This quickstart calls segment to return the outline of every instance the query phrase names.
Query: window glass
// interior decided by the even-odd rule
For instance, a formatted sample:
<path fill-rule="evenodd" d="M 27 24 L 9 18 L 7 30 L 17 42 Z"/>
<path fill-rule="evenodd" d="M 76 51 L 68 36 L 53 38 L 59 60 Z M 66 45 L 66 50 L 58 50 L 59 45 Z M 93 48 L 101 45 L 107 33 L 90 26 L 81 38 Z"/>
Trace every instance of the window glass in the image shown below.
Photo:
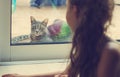
<path fill-rule="evenodd" d="M 12 14 L 11 19 L 12 17 L 11 32 L 11 45 L 27 44 L 46 44 L 67 43 L 71 42 L 72 34 L 72 33 L 67 23 L 66 22 L 66 17 L 65 19 L 66 11 L 66 0 L 12 0 Z M 118 40 L 120 39 L 120 21 L 119 23 L 120 17 L 119 15 L 120 11 L 120 2 L 117 0 L 115 0 L 115 8 L 113 13 L 113 17 L 112 24 L 108 30 L 107 34 L 113 38 L 113 39 Z"/>
<path fill-rule="evenodd" d="M 23 44 L 37 44 L 42 43 L 40 44 L 55 43 L 67 43 L 71 42 L 71 40 L 72 34 L 70 29 L 67 23 L 66 22 L 66 17 L 65 19 L 66 11 L 66 0 L 12 0 L 12 16 L 11 35 L 11 43 L 12 45 Z"/>
<path fill-rule="evenodd" d="M 116 40 L 120 40 L 120 14 L 119 16 L 120 12 L 120 3 L 116 3 L 115 6 L 114 13 L 113 11 L 113 16 L 112 23 L 109 29 L 108 28 L 108 32 L 109 36 L 110 36 L 114 39 Z"/>

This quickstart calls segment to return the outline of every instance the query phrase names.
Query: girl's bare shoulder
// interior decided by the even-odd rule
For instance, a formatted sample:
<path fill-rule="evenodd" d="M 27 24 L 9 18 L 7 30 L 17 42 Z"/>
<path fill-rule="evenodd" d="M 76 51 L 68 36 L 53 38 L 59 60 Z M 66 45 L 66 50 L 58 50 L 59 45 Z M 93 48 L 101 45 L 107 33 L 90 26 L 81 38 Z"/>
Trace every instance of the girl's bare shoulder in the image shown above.
<path fill-rule="evenodd" d="M 103 53 L 102 53 L 100 61 L 98 65 L 98 70 L 97 74 L 98 72 L 98 77 L 114 77 L 115 73 L 112 72 L 116 71 L 116 69 L 120 60 L 120 47 L 119 43 L 114 42 L 110 42 L 106 44 L 103 50 Z"/>
<path fill-rule="evenodd" d="M 107 43 L 105 49 L 110 50 L 108 51 L 119 53 L 120 55 L 120 43 L 115 41 L 113 42 L 111 42 Z"/>
<path fill-rule="evenodd" d="M 111 42 L 107 43 L 104 49 L 104 50 L 103 54 L 110 55 L 111 55 L 120 59 L 120 43 L 116 42 Z"/>

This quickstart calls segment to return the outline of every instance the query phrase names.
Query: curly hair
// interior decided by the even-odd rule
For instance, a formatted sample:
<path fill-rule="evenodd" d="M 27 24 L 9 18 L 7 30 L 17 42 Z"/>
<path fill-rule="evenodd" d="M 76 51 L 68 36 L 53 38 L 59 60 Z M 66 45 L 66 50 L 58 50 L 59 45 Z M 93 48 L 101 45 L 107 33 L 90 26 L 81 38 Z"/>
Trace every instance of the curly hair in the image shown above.
<path fill-rule="evenodd" d="M 100 60 L 101 52 L 102 54 L 102 49 L 107 42 L 111 40 L 107 37 L 106 32 L 109 26 L 110 24 L 111 26 L 112 14 L 114 7 L 114 1 L 112 0 L 69 0 L 70 5 L 70 9 L 72 9 L 72 6 L 75 5 L 77 9 L 77 15 L 76 13 L 78 19 L 81 18 L 81 19 L 77 25 L 77 27 L 75 31 L 72 43 L 72 47 L 70 55 L 70 64 L 68 72 L 68 77 L 79 77 L 77 76 L 84 77 L 96 77 L 96 72 L 99 60 Z"/>

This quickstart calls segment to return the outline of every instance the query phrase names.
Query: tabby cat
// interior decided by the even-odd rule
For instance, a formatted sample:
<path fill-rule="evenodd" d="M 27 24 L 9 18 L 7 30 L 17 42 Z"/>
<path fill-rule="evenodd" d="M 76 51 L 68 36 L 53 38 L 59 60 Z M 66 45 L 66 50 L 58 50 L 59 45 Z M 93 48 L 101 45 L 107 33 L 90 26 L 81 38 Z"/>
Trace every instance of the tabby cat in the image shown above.
<path fill-rule="evenodd" d="M 31 16 L 31 35 L 30 33 L 31 42 L 37 42 L 35 43 L 40 42 L 52 42 L 52 40 L 49 36 L 49 32 L 47 28 L 48 19 L 43 20 L 42 22 L 38 21 L 37 22 L 35 18 Z"/>
<path fill-rule="evenodd" d="M 12 38 L 12 44 L 21 43 L 28 43 L 26 42 L 31 43 L 29 42 L 33 43 L 40 43 L 44 42 L 42 43 L 49 42 L 70 42 L 72 37 L 72 33 L 69 26 L 68 25 L 68 24 L 60 19 L 56 19 L 52 24 L 47 27 L 48 21 L 48 19 L 44 19 L 41 23 L 41 21 L 37 21 L 33 16 L 30 17 L 31 23 L 31 33 L 28 35 L 23 35 Z M 29 41 L 28 40 L 29 38 Z"/>
<path fill-rule="evenodd" d="M 47 27 L 48 19 L 44 19 L 42 22 L 38 21 L 36 21 L 36 19 L 32 16 L 30 17 L 31 23 L 31 31 L 30 35 L 23 35 L 12 38 L 12 44 L 21 43 L 22 43 L 23 40 L 25 40 L 29 39 L 31 42 L 32 43 L 46 42 L 52 42 L 52 40 L 49 36 L 49 33 Z"/>

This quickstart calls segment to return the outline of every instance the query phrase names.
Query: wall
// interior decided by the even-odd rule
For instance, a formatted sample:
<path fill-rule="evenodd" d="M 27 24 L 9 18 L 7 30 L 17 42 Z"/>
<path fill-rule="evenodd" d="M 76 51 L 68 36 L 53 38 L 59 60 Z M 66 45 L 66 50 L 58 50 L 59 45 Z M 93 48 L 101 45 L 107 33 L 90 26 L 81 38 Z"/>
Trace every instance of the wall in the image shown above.
<path fill-rule="evenodd" d="M 9 43 L 9 39 L 8 39 L 10 35 L 10 34 L 7 33 L 11 30 L 9 30 L 10 28 L 9 29 L 10 25 L 9 27 L 10 21 L 9 22 L 10 16 L 10 9 L 9 11 L 10 7 L 10 1 L 8 0 L 0 0 L 0 58 L 1 62 L 4 57 L 4 60 L 8 61 L 10 58 L 10 53 L 9 55 L 10 52 L 9 51 L 10 49 L 8 41 Z"/>

